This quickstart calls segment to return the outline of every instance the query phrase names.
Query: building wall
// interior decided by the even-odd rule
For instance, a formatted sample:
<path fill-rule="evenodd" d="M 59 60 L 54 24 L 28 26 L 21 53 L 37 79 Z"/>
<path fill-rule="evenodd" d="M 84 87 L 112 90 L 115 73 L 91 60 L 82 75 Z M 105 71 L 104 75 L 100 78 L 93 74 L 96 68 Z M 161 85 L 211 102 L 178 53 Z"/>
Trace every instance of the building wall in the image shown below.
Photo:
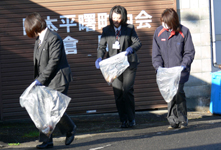
<path fill-rule="evenodd" d="M 0 120 L 20 119 L 29 117 L 25 109 L 20 107 L 19 98 L 22 93 L 33 81 L 33 51 L 35 39 L 31 39 L 26 36 L 24 32 L 23 22 L 26 15 L 32 12 L 39 12 L 50 24 L 48 26 L 60 35 L 64 41 L 73 40 L 76 44 L 77 51 L 73 51 L 73 53 L 68 52 L 67 58 L 73 73 L 74 80 L 70 85 L 68 94 L 72 99 L 66 112 L 70 115 L 90 113 L 98 113 L 117 112 L 115 102 L 112 87 L 108 85 L 101 74 L 100 70 L 96 69 L 94 63 L 98 56 L 96 56 L 99 38 L 102 32 L 102 27 L 98 23 L 100 18 L 99 15 L 103 14 L 104 22 L 108 22 L 108 15 L 111 8 L 115 5 L 121 5 L 125 7 L 132 20 L 130 23 L 134 25 L 139 38 L 143 44 L 141 48 L 138 52 L 140 63 L 138 67 L 134 88 L 134 94 L 135 98 L 136 110 L 143 110 L 161 108 L 166 108 L 167 104 L 161 96 L 156 83 L 156 74 L 151 62 L 152 42 L 153 35 L 156 28 L 161 25 L 159 18 L 164 9 L 170 7 L 176 8 L 176 0 L 161 0 L 124 0 L 120 1 L 116 0 L 109 1 L 105 0 L 18 0 L 1 0 L 0 3 L 0 68 Z M 69 43 L 68 49 L 74 45 Z M 69 27 L 65 25 L 74 25 Z M 89 27 L 94 30 L 92 32 Z M 87 16 L 94 16 L 91 18 Z"/>
<path fill-rule="evenodd" d="M 210 75 L 212 68 L 211 51 L 212 53 L 211 46 L 211 42 L 210 9 L 210 0 L 177 0 L 177 11 L 179 14 L 181 24 L 189 28 L 192 35 L 193 42 L 195 47 L 195 58 L 192 64 L 190 80 L 185 84 L 185 89 L 187 100 L 187 104 L 188 108 L 193 109 L 203 108 L 199 106 L 209 106 L 211 83 L 211 75 Z"/>

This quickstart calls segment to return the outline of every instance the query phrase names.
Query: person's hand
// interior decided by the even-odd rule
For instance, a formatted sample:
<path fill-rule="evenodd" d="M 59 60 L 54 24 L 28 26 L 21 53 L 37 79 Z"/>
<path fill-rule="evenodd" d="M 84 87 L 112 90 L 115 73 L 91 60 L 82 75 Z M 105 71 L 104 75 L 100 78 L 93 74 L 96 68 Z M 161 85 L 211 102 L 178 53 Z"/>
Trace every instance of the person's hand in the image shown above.
<path fill-rule="evenodd" d="M 42 84 L 36 79 L 33 83 L 37 86 L 41 86 Z"/>
<path fill-rule="evenodd" d="M 125 56 L 129 55 L 133 53 L 133 49 L 130 47 L 129 46 L 126 50 L 126 52 Z"/>
<path fill-rule="evenodd" d="M 164 68 L 160 66 L 156 69 L 156 74 L 158 71 L 159 67 Z"/>
<path fill-rule="evenodd" d="M 99 58 L 95 61 L 95 65 L 97 69 L 100 69 L 99 62 L 102 61 L 102 58 Z"/>
<path fill-rule="evenodd" d="M 181 66 L 183 69 L 184 71 L 186 68 L 186 66 Z"/>

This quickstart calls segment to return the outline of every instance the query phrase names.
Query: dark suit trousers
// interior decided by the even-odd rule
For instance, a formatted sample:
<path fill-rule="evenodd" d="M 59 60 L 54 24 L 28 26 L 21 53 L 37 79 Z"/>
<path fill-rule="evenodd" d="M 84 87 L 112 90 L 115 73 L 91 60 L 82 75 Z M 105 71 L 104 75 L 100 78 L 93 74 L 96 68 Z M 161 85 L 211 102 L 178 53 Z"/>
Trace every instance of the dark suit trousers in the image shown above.
<path fill-rule="evenodd" d="M 133 95 L 134 90 L 133 86 L 134 84 L 136 73 L 137 68 L 134 68 L 132 69 L 129 67 L 117 78 L 113 81 L 112 85 L 114 93 L 116 106 L 119 114 L 120 120 L 121 122 L 129 120 L 130 121 L 134 120 L 135 118 L 135 110 L 134 93 Z"/>
<path fill-rule="evenodd" d="M 174 97 L 170 103 L 168 103 L 168 113 L 167 117 L 168 121 L 170 124 L 170 125 L 174 126 L 182 122 L 186 122 L 187 120 L 187 112 L 186 99 L 185 94 L 183 88 L 184 88 L 184 84 L 179 84 L 179 87 L 177 93 Z"/>
<path fill-rule="evenodd" d="M 71 132 L 73 129 L 75 125 L 71 118 L 70 118 L 65 112 L 63 116 L 60 120 L 56 126 L 57 127 L 58 127 L 61 133 L 64 134 L 68 132 Z M 39 141 L 40 142 L 47 142 L 52 141 L 52 133 L 50 137 L 46 136 L 44 133 L 40 132 Z M 59 87 L 53 90 L 56 90 L 66 95 L 67 95 L 67 91 L 68 91 L 69 84 L 67 85 L 65 85 L 61 87 Z"/>

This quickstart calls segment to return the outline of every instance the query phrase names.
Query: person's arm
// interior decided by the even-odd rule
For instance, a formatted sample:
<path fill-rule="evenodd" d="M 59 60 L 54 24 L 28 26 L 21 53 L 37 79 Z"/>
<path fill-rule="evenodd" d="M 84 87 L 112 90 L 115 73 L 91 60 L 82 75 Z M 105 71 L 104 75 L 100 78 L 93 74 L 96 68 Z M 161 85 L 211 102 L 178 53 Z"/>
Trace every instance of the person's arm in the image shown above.
<path fill-rule="evenodd" d="M 134 50 L 132 51 L 137 51 L 141 48 L 142 44 L 140 41 L 134 28 L 134 26 L 132 26 L 132 32 L 131 37 L 132 45 L 130 47 Z"/>
<path fill-rule="evenodd" d="M 184 38 L 185 38 L 184 43 L 184 48 L 183 59 L 181 65 L 181 66 L 188 67 L 190 66 L 193 60 L 195 55 L 195 51 L 194 46 L 192 40 L 191 34 L 190 33 L 188 29 L 187 32 L 187 33 Z"/>
<path fill-rule="evenodd" d="M 107 40 L 105 39 L 107 39 L 104 29 L 103 30 L 101 37 L 100 42 L 97 49 L 97 60 L 99 58 L 103 59 L 104 56 L 106 52 Z"/>
<path fill-rule="evenodd" d="M 156 30 L 153 37 L 152 48 L 152 63 L 153 67 L 157 70 L 159 67 L 159 66 L 163 67 L 163 61 L 162 56 L 160 50 L 160 48 L 157 42 L 157 33 Z"/>
<path fill-rule="evenodd" d="M 56 69 L 59 63 L 61 55 L 62 43 L 61 38 L 60 40 L 57 36 L 53 36 L 49 41 L 50 41 L 49 44 L 49 50 L 48 48 L 49 54 L 49 59 L 46 67 L 45 68 L 41 73 L 37 79 L 41 84 L 43 84 L 48 80 L 49 80 L 51 75 Z"/>

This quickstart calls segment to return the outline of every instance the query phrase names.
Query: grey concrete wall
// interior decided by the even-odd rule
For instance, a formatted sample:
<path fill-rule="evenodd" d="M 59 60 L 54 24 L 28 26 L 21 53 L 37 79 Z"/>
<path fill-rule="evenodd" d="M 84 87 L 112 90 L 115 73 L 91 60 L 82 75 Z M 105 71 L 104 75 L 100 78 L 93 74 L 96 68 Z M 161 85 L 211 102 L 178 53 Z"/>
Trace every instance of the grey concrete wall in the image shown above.
<path fill-rule="evenodd" d="M 191 33 L 196 52 L 194 60 L 192 64 L 190 80 L 185 84 L 185 91 L 187 99 L 187 105 L 189 109 L 201 109 L 203 105 L 203 107 L 208 109 L 210 99 L 211 83 L 211 72 L 212 68 L 211 59 L 211 38 L 210 15 L 210 0 L 177 0 L 177 11 L 179 15 L 180 19 L 180 23 L 189 28 Z"/>

